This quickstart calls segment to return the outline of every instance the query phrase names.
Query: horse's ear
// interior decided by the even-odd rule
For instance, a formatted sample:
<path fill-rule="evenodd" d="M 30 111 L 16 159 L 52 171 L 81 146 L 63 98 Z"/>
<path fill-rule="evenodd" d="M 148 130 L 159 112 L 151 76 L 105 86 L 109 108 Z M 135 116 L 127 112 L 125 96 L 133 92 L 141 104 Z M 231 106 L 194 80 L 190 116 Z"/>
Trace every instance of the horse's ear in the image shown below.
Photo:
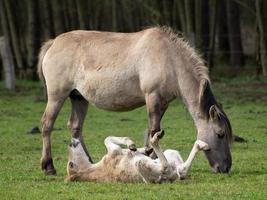
<path fill-rule="evenodd" d="M 201 80 L 200 84 L 199 95 L 199 103 L 202 104 L 203 104 L 205 96 L 205 92 L 207 88 L 209 83 L 208 84 L 208 80 L 204 80 L 206 79 L 202 80 Z"/>
<path fill-rule="evenodd" d="M 219 119 L 218 118 L 218 115 L 216 110 L 215 105 L 212 105 L 209 110 L 209 115 L 210 119 L 215 120 Z"/>
<path fill-rule="evenodd" d="M 202 113 L 206 113 L 205 116 L 207 116 L 209 107 L 208 103 L 207 99 L 208 101 L 208 97 L 209 81 L 205 79 L 203 81 L 202 79 L 200 83 L 199 94 L 199 103 L 200 109 Z"/>

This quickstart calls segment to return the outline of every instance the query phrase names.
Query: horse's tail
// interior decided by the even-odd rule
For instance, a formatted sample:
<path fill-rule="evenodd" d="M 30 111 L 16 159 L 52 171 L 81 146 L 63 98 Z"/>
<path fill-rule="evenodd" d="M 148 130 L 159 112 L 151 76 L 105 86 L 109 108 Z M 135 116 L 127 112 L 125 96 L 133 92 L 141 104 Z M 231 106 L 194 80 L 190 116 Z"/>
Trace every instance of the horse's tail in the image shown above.
<path fill-rule="evenodd" d="M 50 40 L 46 42 L 45 42 L 41 48 L 40 53 L 39 51 L 38 66 L 37 71 L 39 78 L 43 84 L 45 88 L 46 91 L 46 85 L 45 78 L 43 74 L 42 65 L 44 57 L 46 54 L 46 53 L 52 45 L 54 41 L 55 40 Z"/>

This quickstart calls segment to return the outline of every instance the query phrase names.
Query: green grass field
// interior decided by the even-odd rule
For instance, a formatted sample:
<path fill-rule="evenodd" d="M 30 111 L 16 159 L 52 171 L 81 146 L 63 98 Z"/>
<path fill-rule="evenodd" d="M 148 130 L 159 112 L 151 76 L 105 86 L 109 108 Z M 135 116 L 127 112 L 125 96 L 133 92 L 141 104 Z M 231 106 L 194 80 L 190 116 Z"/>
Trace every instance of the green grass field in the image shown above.
<path fill-rule="evenodd" d="M 40 169 L 39 162 L 41 154 L 41 134 L 26 134 L 31 128 L 38 125 L 46 104 L 37 100 L 41 93 L 40 83 L 28 82 L 19 82 L 17 92 L 9 92 L 3 89 L 3 85 L 1 81 L 0 94 L 0 199 L 102 199 L 119 199 L 123 200 L 130 199 L 222 199 L 267 199 L 267 79 L 258 81 L 247 78 L 230 80 L 217 80 L 213 85 L 213 90 L 220 102 L 222 102 L 225 110 L 229 117 L 232 124 L 234 133 L 245 138 L 248 143 L 234 143 L 232 147 L 233 165 L 230 175 L 214 174 L 210 171 L 206 158 L 200 153 L 194 163 L 188 179 L 170 184 L 100 184 L 80 182 L 64 183 L 66 173 L 67 155 L 67 145 L 70 139 L 70 134 L 66 126 L 70 111 L 70 102 L 66 102 L 57 120 L 52 137 L 54 163 L 57 170 L 57 176 L 45 177 Z M 147 126 L 146 111 L 144 107 L 127 113 L 114 113 L 100 110 L 94 107 L 90 107 L 84 127 L 84 135 L 86 143 L 95 162 L 104 155 L 105 151 L 103 142 L 104 138 L 110 135 L 131 137 L 139 147 L 143 144 L 143 134 Z M 165 130 L 165 136 L 161 141 L 162 147 L 178 149 L 185 159 L 195 139 L 195 129 L 190 116 L 181 102 L 174 102 L 170 106 L 162 122 L 162 126 Z"/>

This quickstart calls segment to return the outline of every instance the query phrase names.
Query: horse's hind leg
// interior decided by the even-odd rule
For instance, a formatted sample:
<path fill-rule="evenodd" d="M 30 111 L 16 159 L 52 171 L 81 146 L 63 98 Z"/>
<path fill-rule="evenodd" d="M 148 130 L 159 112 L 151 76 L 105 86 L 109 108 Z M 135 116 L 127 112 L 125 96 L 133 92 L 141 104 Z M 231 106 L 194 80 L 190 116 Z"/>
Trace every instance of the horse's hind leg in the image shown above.
<path fill-rule="evenodd" d="M 72 106 L 72 111 L 71 116 L 68 123 L 68 127 L 70 128 L 72 135 L 73 138 L 76 138 L 80 140 L 83 148 L 85 152 L 88 157 L 90 162 L 92 162 L 92 160 L 85 145 L 82 134 L 82 131 L 84 120 L 86 116 L 88 108 L 88 102 L 83 96 L 78 93 L 79 92 L 75 90 L 73 91 L 72 91 L 69 97 L 70 97 Z"/>
<path fill-rule="evenodd" d="M 51 142 L 50 138 L 54 123 L 59 112 L 64 102 L 65 98 L 57 98 L 53 96 L 48 96 L 48 100 L 46 108 L 41 121 L 42 125 L 42 134 L 43 146 L 41 162 L 41 166 L 42 170 L 44 170 L 46 175 L 52 175 L 56 174 L 56 171 L 53 164 L 51 149 Z"/>

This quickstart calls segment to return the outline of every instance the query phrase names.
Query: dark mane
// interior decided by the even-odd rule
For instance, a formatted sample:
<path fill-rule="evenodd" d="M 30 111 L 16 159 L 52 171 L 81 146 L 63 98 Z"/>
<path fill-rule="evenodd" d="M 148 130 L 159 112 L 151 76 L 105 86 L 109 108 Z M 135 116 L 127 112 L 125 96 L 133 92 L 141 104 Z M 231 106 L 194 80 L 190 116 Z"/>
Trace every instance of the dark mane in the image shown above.
<path fill-rule="evenodd" d="M 205 63 L 201 56 L 197 51 L 196 49 L 191 47 L 188 41 L 177 33 L 171 28 L 169 27 L 164 26 L 158 28 L 165 33 L 172 42 L 176 44 L 176 49 L 178 53 L 183 55 L 183 58 L 187 59 L 190 64 L 191 65 L 186 65 L 192 73 L 196 80 L 200 81 L 204 79 L 209 81 L 209 74 L 208 69 L 205 65 Z"/>
<path fill-rule="evenodd" d="M 218 113 L 218 118 L 223 125 L 225 129 L 225 132 L 229 141 L 233 140 L 232 139 L 232 128 L 229 120 L 227 116 L 223 110 L 222 107 L 217 101 L 211 90 L 209 81 L 207 80 L 203 80 L 200 85 L 201 92 L 200 93 L 200 110 L 203 116 L 204 116 L 208 121 L 210 117 L 209 112 L 210 108 L 214 105 L 216 110 L 217 115 Z"/>

